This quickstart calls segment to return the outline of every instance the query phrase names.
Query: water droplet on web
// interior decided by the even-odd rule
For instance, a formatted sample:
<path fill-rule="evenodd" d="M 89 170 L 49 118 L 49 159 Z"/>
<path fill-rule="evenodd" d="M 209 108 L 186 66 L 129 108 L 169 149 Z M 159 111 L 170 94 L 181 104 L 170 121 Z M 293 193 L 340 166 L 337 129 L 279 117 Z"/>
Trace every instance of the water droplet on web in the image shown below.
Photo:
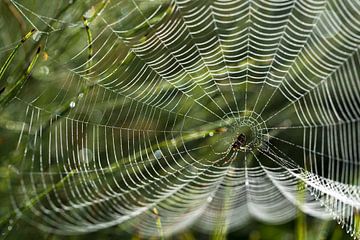
<path fill-rule="evenodd" d="M 211 202 L 213 198 L 210 196 L 207 198 L 207 202 Z"/>
<path fill-rule="evenodd" d="M 41 66 L 39 70 L 40 74 L 44 75 L 48 75 L 50 71 L 48 67 L 46 66 Z"/>
<path fill-rule="evenodd" d="M 88 162 L 92 161 L 93 157 L 93 153 L 90 149 L 86 148 L 82 148 L 79 152 L 78 155 L 79 153 L 79 158 L 80 162 L 86 163 L 90 163 Z"/>
<path fill-rule="evenodd" d="M 94 15 L 96 11 L 95 10 L 94 6 L 93 6 L 83 14 L 84 17 L 88 19 L 88 18 L 92 18 Z"/>
<path fill-rule="evenodd" d="M 157 159 L 157 160 L 162 158 L 163 155 L 161 150 L 157 149 L 159 150 L 156 150 L 154 153 L 155 159 Z"/>
<path fill-rule="evenodd" d="M 215 134 L 212 132 L 210 132 L 209 135 L 211 137 Z"/>
<path fill-rule="evenodd" d="M 71 107 L 69 108 L 74 108 L 76 105 L 77 104 L 73 101 L 71 101 L 69 105 Z"/>
<path fill-rule="evenodd" d="M 37 31 L 32 35 L 32 39 L 37 42 L 38 40 L 39 42 L 42 33 L 38 31 Z"/>

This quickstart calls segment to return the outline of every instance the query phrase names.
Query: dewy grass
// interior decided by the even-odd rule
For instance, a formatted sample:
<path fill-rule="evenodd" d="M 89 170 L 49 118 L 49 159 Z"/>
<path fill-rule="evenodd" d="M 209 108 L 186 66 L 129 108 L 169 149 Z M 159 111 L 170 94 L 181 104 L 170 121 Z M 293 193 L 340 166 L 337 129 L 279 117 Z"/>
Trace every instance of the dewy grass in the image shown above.
<path fill-rule="evenodd" d="M 300 240 L 307 239 L 307 233 L 306 220 L 306 216 L 299 208 L 297 211 L 296 226 L 297 240 Z M 299 180 L 298 185 L 298 198 L 297 200 L 299 204 L 299 206 L 301 206 L 305 203 L 306 193 L 307 189 L 306 191 L 305 183 L 301 180 Z"/>
<path fill-rule="evenodd" d="M 7 88 L 4 89 L 2 94 L 0 97 L 0 106 L 6 104 L 10 101 L 17 95 L 19 91 L 23 86 L 25 82 L 28 78 L 30 75 L 32 70 L 36 63 L 39 56 L 40 50 L 41 52 L 41 47 L 39 46 L 35 54 L 35 55 L 26 69 L 23 75 L 17 80 L 13 86 L 8 86 L 9 90 L 7 90 Z M 27 38 L 22 40 L 22 43 L 27 39 L 29 34 L 27 34 Z M 16 52 L 14 49 L 13 53 Z M 12 56 L 11 59 L 13 58 Z M 5 69 L 7 68 L 6 66 Z"/>
<path fill-rule="evenodd" d="M 16 53 L 21 46 L 34 34 L 36 30 L 34 29 L 33 29 L 25 35 L 15 47 L 8 57 L 3 65 L 0 70 L 0 84 L 2 81 L 2 79 L 5 72 L 14 58 Z"/>
<path fill-rule="evenodd" d="M 153 212 L 156 217 L 156 224 L 158 231 L 159 236 L 161 240 L 162 240 L 166 239 L 164 237 L 164 235 L 161 222 L 161 217 L 157 208 L 155 206 L 153 209 Z"/>
<path fill-rule="evenodd" d="M 84 24 L 87 36 L 88 50 L 88 61 L 87 68 L 90 68 L 92 64 L 93 50 L 93 44 L 92 46 L 93 39 L 91 31 L 89 26 L 91 22 L 95 20 L 98 15 L 103 11 L 108 4 L 109 4 L 110 0 L 104 0 L 100 2 L 95 6 L 93 6 L 94 10 L 93 14 L 92 15 L 88 17 L 83 15 L 83 24 Z"/>
<path fill-rule="evenodd" d="M 84 24 L 87 36 L 88 50 L 88 61 L 87 68 L 90 68 L 92 64 L 91 65 L 92 61 L 93 51 L 92 42 L 93 40 L 91 31 L 89 26 L 89 22 L 85 16 L 83 16 L 83 24 Z"/>

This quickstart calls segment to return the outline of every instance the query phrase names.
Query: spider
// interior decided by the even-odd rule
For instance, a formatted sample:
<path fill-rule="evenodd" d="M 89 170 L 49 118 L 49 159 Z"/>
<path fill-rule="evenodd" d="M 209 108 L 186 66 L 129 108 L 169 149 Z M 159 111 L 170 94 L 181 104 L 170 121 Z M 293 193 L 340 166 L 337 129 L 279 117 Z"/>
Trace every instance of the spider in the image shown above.
<path fill-rule="evenodd" d="M 232 145 L 232 149 L 233 151 L 237 151 L 241 149 L 241 148 L 245 146 L 246 142 L 246 137 L 242 132 L 237 138 L 233 144 Z"/>

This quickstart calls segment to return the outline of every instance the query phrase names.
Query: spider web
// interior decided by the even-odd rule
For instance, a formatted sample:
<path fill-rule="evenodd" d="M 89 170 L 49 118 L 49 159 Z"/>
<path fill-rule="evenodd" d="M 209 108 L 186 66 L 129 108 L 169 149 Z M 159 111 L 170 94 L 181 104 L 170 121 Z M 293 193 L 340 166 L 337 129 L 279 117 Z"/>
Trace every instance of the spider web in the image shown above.
<path fill-rule="evenodd" d="M 270 223 L 282 223 L 295 218 L 298 209 L 317 218 L 335 218 L 353 237 L 359 237 L 360 179 L 359 155 L 360 77 L 360 2 L 352 0 L 304 1 L 219 0 L 209 1 L 60 1 L 56 4 L 37 0 L 27 1 L 9 0 L 10 4 L 23 20 L 27 28 L 37 30 L 14 59 L 21 67 L 33 54 L 36 46 L 41 45 L 43 49 L 29 79 L 2 112 L 3 132 L 18 140 L 12 151 L 16 160 L 9 162 L 11 200 L 17 214 L 43 230 L 63 234 L 85 233 L 121 224 L 129 231 L 145 236 L 167 236 L 190 226 L 205 232 L 217 230 L 223 233 L 243 227 L 252 217 Z M 19 39 L 3 38 L 0 56 L 4 61 Z M 2 23 L 6 24 L 4 36 L 9 36 L 17 21 L 1 17 Z M 247 135 L 246 144 L 234 150 L 232 145 L 240 133 Z M 9 69 L 14 72 L 20 68 L 14 64 Z M 8 84 L 15 82 L 8 76 Z"/>

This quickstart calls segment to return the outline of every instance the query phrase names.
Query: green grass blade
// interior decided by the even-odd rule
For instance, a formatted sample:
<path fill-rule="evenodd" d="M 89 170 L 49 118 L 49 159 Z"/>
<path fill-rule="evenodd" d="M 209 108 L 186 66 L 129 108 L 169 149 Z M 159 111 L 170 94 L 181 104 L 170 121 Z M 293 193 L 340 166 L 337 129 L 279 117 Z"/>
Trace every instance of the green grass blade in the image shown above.
<path fill-rule="evenodd" d="M 14 85 L 8 90 L 4 88 L 3 90 L 2 88 L 3 95 L 0 99 L 0 106 L 6 104 L 16 96 L 19 91 L 23 86 L 25 82 L 28 78 L 30 75 L 32 70 L 36 63 L 39 56 L 40 50 L 41 52 L 41 47 L 38 47 L 37 51 L 35 55 L 27 68 L 24 73 L 20 78 L 20 79 L 16 81 Z"/>
<path fill-rule="evenodd" d="M 36 30 L 34 29 L 31 30 L 31 31 L 26 34 L 16 46 L 10 54 L 3 65 L 0 70 L 0 80 L 1 80 L 5 72 L 9 66 L 15 56 L 15 55 L 18 50 L 25 42 L 27 40 L 34 34 Z"/>

